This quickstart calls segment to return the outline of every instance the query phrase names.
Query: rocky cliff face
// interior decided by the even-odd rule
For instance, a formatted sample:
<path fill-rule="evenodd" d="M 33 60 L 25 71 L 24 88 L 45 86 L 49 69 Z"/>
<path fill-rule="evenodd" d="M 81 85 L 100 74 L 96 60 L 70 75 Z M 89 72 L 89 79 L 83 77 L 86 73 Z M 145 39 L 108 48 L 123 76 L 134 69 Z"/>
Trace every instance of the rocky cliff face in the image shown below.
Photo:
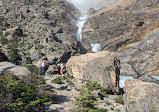
<path fill-rule="evenodd" d="M 149 82 L 145 82 L 137 79 L 133 79 L 131 80 L 127 80 L 124 89 L 126 93 L 124 95 L 124 103 L 127 108 L 127 111 L 130 112 L 155 112 L 159 111 L 159 85 L 155 83 Z"/>
<path fill-rule="evenodd" d="M 76 30 L 76 25 L 75 25 L 77 18 L 78 20 L 79 11 L 70 4 L 64 1 L 50 0 L 6 0 L 0 2 L 0 11 L 1 19 L 0 23 L 1 31 L 1 38 L 6 39 L 4 40 L 8 41 L 15 38 L 15 34 L 17 34 L 17 32 L 20 32 L 20 35 L 16 35 L 16 38 L 18 38 L 18 49 L 20 53 L 23 63 L 27 63 L 29 61 L 36 61 L 40 59 L 41 57 L 45 56 L 45 59 L 46 58 L 50 57 L 50 53 L 54 51 L 54 54 L 59 54 L 57 58 L 56 55 L 51 55 L 51 60 L 49 60 L 49 63 L 55 63 L 59 58 L 60 57 L 64 56 L 67 58 L 63 61 L 66 61 L 71 54 L 75 53 L 77 44 L 74 34 Z M 7 44 L 3 45 L 2 44 L 3 42 L 1 41 L 2 50 L 7 54 Z"/>
<path fill-rule="evenodd" d="M 113 7 L 103 9 L 93 16 L 94 17 L 89 18 L 84 27 L 83 32 L 83 44 L 85 48 L 89 51 L 90 51 L 90 44 L 93 43 L 97 43 L 101 44 L 101 50 L 119 51 L 117 53 L 117 54 L 120 58 L 122 67 L 121 73 L 124 75 L 142 74 L 155 75 L 159 74 L 158 67 L 159 59 L 158 55 L 159 53 L 159 49 L 158 45 L 159 43 L 158 39 L 159 37 L 158 33 L 159 19 L 158 21 L 159 14 L 158 10 L 159 2 L 158 0 L 125 0 L 123 1 L 119 0 L 117 5 Z M 152 32 L 157 32 L 153 34 L 152 33 Z"/>

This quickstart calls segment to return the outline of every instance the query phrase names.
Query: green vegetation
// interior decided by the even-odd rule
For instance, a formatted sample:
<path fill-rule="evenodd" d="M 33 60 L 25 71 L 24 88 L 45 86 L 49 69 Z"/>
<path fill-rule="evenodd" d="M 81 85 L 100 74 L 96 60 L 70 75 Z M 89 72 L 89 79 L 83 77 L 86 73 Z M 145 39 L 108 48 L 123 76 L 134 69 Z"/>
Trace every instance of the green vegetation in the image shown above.
<path fill-rule="evenodd" d="M 120 109 L 117 109 L 116 112 L 121 112 Z"/>
<path fill-rule="evenodd" d="M 94 105 L 98 102 L 97 101 L 96 97 L 93 96 L 90 91 L 88 91 L 84 89 L 84 90 L 81 91 L 81 95 L 75 100 L 77 100 L 76 103 L 78 105 L 81 107 L 86 108 L 95 109 Z"/>
<path fill-rule="evenodd" d="M 39 44 L 35 47 L 40 50 L 44 48 L 44 46 Z"/>
<path fill-rule="evenodd" d="M 75 104 L 79 105 L 79 112 L 106 112 L 109 110 L 105 109 L 97 109 L 95 106 L 95 104 L 99 103 L 98 102 L 96 97 L 92 95 L 94 94 L 90 93 L 95 90 L 98 90 L 99 89 L 103 91 L 106 90 L 106 91 L 108 90 L 100 86 L 99 85 L 96 81 L 92 82 L 90 82 L 88 81 L 84 87 L 80 90 L 80 94 L 81 94 L 76 100 Z"/>
<path fill-rule="evenodd" d="M 9 41 L 6 39 L 2 37 L 0 38 L 0 42 L 1 42 L 3 46 L 7 44 L 8 44 Z"/>
<path fill-rule="evenodd" d="M 10 62 L 15 63 L 16 63 L 16 62 L 20 57 L 19 53 L 18 52 L 17 46 L 17 42 L 12 42 L 7 45 L 8 53 L 8 58 Z"/>
<path fill-rule="evenodd" d="M 46 75 L 47 74 L 49 74 L 49 75 L 53 74 L 53 71 L 47 71 Z"/>
<path fill-rule="evenodd" d="M 120 96 L 114 99 L 116 102 L 117 103 L 124 104 L 123 97 L 121 94 Z"/>
<path fill-rule="evenodd" d="M 91 82 L 87 82 L 85 86 L 86 89 L 87 87 L 89 91 L 91 91 L 99 89 L 99 84 L 95 81 Z"/>
<path fill-rule="evenodd" d="M 52 90 L 44 91 L 46 87 L 42 85 L 46 84 L 45 83 L 39 75 L 32 74 L 21 79 L 21 80 L 15 76 L 11 73 L 7 73 L 2 76 L 0 76 L 0 96 L 1 94 L 0 101 L 0 111 L 2 112 L 6 111 L 11 112 L 28 112 L 35 111 L 42 112 L 44 111 L 44 107 L 45 105 L 49 105 L 52 103 L 53 95 L 51 91 Z"/>
<path fill-rule="evenodd" d="M 27 49 L 31 49 L 33 46 L 33 44 L 27 43 Z"/>
<path fill-rule="evenodd" d="M 66 80 L 67 83 L 73 85 L 72 81 L 70 81 L 74 79 L 74 77 L 67 73 L 67 75 L 62 77 L 60 77 L 60 76 L 53 80 L 52 79 L 52 83 L 61 84 L 65 83 L 62 81 Z M 50 71 L 47 72 L 52 73 Z"/>
<path fill-rule="evenodd" d="M 68 72 L 66 76 L 68 79 L 72 79 L 71 80 L 75 79 L 75 77 L 71 75 L 70 75 Z"/>
<path fill-rule="evenodd" d="M 149 112 L 159 112 L 159 107 L 152 107 Z"/>
<path fill-rule="evenodd" d="M 58 84 L 63 84 L 62 79 L 61 77 L 58 77 L 50 82 Z"/>
<path fill-rule="evenodd" d="M 28 35 L 27 34 L 23 34 L 23 37 L 28 37 Z"/>
<path fill-rule="evenodd" d="M 9 34 L 9 32 L 8 32 L 4 34 L 4 37 L 7 37 Z"/>
<path fill-rule="evenodd" d="M 141 112 L 141 110 L 139 109 L 137 110 L 133 111 L 135 112 Z"/>

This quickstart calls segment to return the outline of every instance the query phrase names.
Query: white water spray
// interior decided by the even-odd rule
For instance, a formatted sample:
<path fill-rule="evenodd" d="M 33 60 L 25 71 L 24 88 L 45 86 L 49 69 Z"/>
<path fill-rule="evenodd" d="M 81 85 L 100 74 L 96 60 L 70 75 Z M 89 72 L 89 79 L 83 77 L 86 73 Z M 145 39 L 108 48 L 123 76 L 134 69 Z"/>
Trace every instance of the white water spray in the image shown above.
<path fill-rule="evenodd" d="M 82 41 L 82 28 L 84 27 L 84 23 L 85 23 L 87 19 L 87 15 L 83 15 L 85 16 L 80 17 L 77 23 L 78 29 L 77 34 L 76 32 L 76 37 L 77 41 L 83 42 Z"/>
<path fill-rule="evenodd" d="M 79 18 L 78 23 L 77 21 L 78 30 L 76 34 L 76 37 L 77 41 L 81 42 L 82 44 L 82 28 L 83 28 L 85 23 L 87 20 L 87 15 L 85 15 L 90 8 L 94 8 L 96 10 L 101 9 L 99 8 L 105 7 L 111 4 L 117 0 L 92 0 L 94 1 L 90 0 L 65 0 L 73 4 L 81 11 L 83 15 Z M 91 44 L 92 50 L 92 52 L 100 52 L 100 44 L 96 43 L 98 44 Z"/>
<path fill-rule="evenodd" d="M 94 52 L 100 52 L 100 44 L 91 44 L 91 49 L 92 47 L 91 51 Z"/>
<path fill-rule="evenodd" d="M 105 7 L 115 2 L 117 0 L 66 0 L 69 2 L 73 4 L 83 13 L 87 13 L 87 12 L 90 8 L 94 8 L 96 10 L 101 9 L 99 8 Z"/>

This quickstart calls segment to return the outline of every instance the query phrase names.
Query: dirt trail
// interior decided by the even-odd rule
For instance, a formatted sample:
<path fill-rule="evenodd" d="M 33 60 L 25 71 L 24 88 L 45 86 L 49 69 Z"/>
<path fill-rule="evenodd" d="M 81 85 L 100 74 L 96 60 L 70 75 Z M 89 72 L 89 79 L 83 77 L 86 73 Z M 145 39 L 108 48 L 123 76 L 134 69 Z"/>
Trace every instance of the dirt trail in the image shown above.
<path fill-rule="evenodd" d="M 53 80 L 57 78 L 58 77 L 62 77 L 58 75 L 55 75 L 51 77 L 49 76 L 45 76 L 46 81 L 46 85 L 51 86 L 55 92 L 56 94 L 54 98 L 55 98 L 54 104 L 50 105 L 52 106 L 47 107 L 47 112 L 57 112 L 55 111 L 62 112 L 76 112 L 76 109 L 78 112 L 78 106 L 74 104 L 76 98 L 80 96 L 80 92 L 79 90 L 87 83 L 77 79 L 72 79 L 74 80 L 69 79 L 70 82 L 67 81 L 68 79 L 63 80 L 63 84 L 57 84 L 50 82 Z M 126 112 L 125 109 L 125 107 L 121 104 L 115 102 L 114 98 L 120 97 L 117 95 L 113 95 L 107 94 L 107 97 L 106 95 L 102 101 L 100 98 L 97 98 L 99 103 L 95 106 L 98 108 L 104 109 L 108 109 L 108 112 L 118 112 L 115 110 L 121 110 L 121 112 Z M 98 90 L 94 93 L 98 92 Z"/>
<path fill-rule="evenodd" d="M 79 107 L 78 106 L 74 104 L 75 99 L 80 95 L 80 93 L 76 86 L 77 84 L 78 86 L 80 81 L 78 81 L 75 79 L 70 81 L 74 84 L 72 85 L 68 84 L 65 80 L 64 82 L 63 80 L 64 84 L 55 84 L 51 82 L 53 80 L 58 77 L 60 76 L 58 75 L 54 75 L 53 77 L 47 76 L 45 77 L 46 81 L 46 84 L 53 87 L 53 88 L 56 93 L 55 97 L 56 101 L 54 103 L 56 104 L 52 104 L 48 109 L 49 109 L 49 112 L 56 111 L 56 110 L 62 112 L 70 112 L 71 110 L 75 110 Z M 65 88 L 63 89 L 60 88 Z"/>

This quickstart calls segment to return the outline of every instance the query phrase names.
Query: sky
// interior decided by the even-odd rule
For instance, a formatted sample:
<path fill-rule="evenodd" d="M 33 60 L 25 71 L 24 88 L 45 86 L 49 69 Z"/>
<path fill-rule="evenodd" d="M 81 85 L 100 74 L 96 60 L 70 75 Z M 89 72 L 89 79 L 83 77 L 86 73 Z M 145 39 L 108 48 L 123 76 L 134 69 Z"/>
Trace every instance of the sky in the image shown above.
<path fill-rule="evenodd" d="M 107 6 L 115 1 L 116 0 L 66 0 L 69 2 L 75 5 L 81 12 L 85 13 L 91 8 L 95 8 L 96 10 L 101 8 Z"/>

